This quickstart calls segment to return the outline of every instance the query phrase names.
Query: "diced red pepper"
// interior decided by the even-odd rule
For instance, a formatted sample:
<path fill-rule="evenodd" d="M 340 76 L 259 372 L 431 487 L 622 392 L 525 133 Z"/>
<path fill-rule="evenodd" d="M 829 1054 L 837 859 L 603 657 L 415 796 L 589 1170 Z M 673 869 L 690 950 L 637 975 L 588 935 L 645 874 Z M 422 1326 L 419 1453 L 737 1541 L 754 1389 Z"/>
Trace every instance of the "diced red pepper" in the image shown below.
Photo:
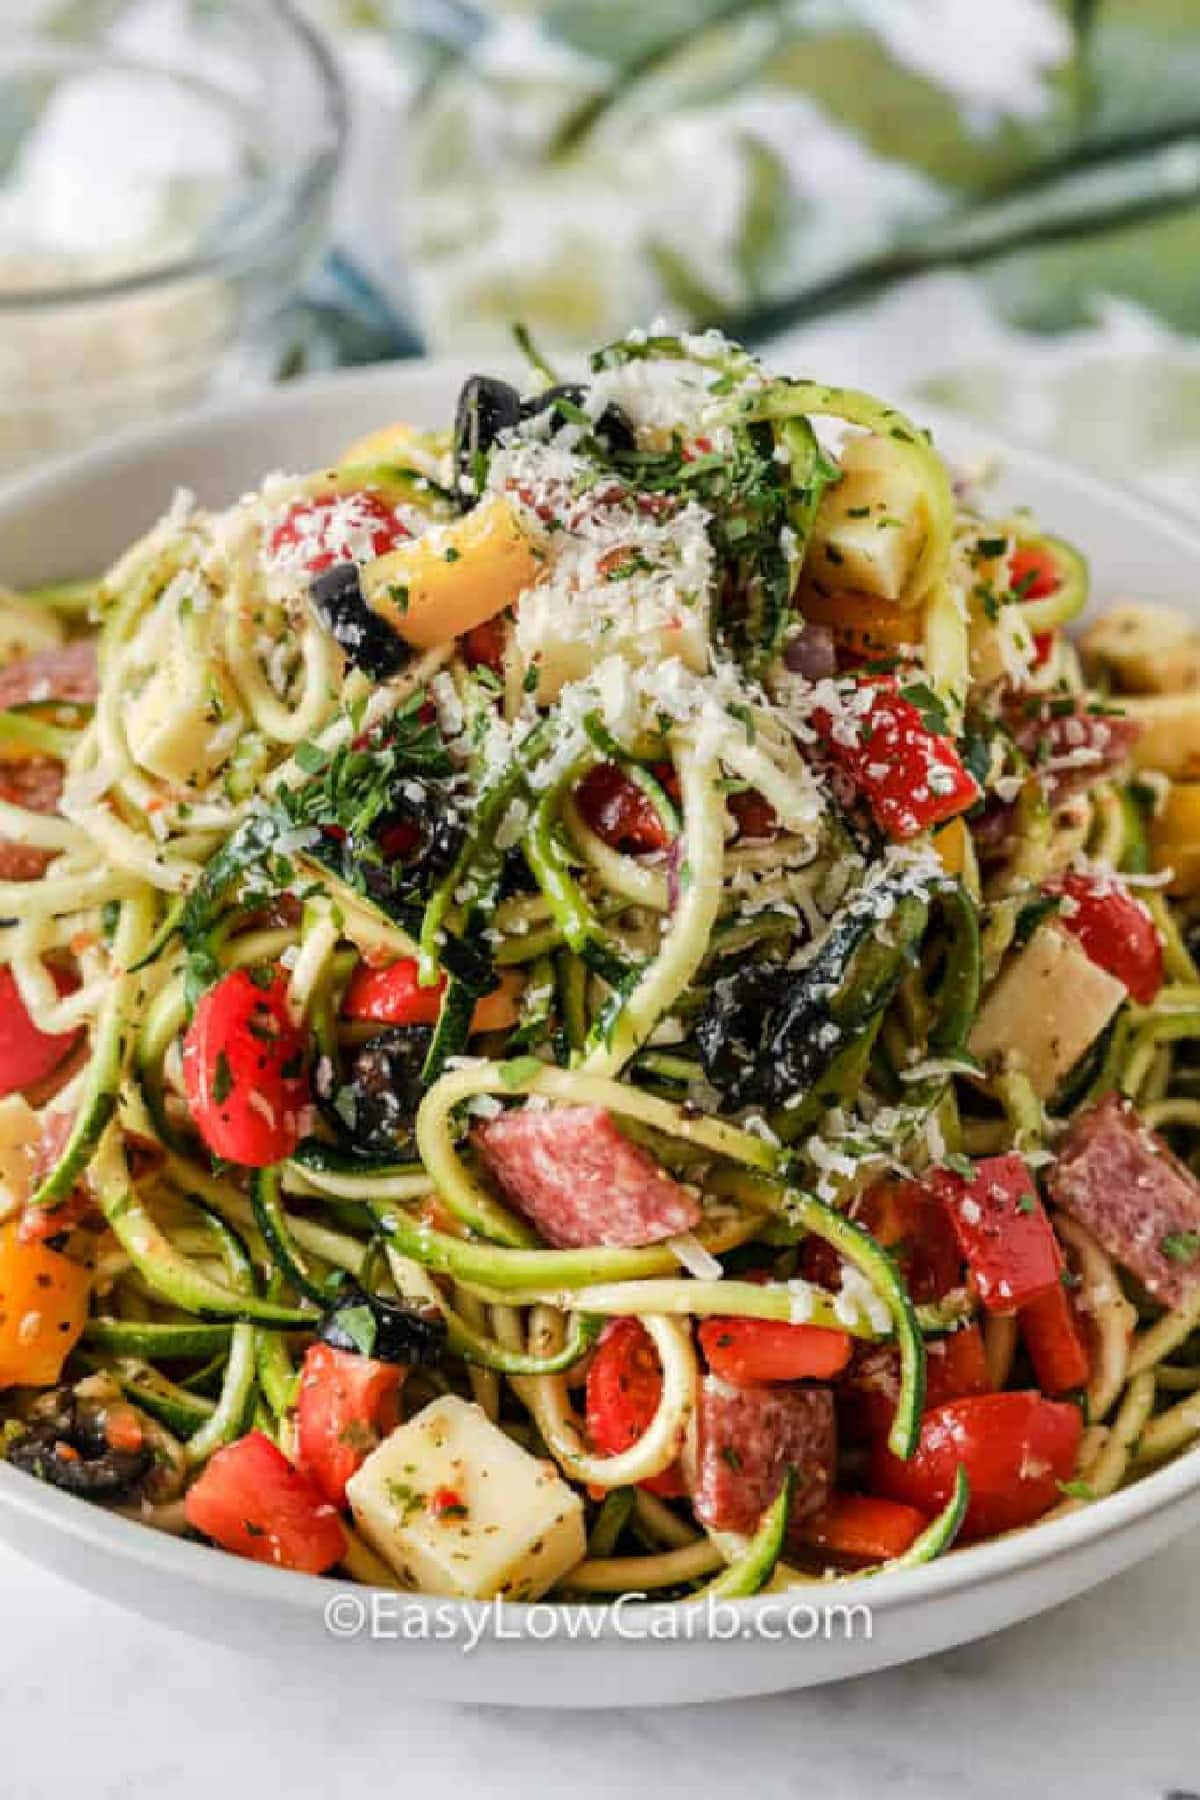
<path fill-rule="evenodd" d="M 1057 1396 L 1086 1386 L 1090 1373 L 1090 1360 L 1084 1334 L 1069 1296 L 1060 1283 L 1021 1308 L 1019 1318 L 1021 1334 L 1031 1359 L 1039 1387 L 1048 1395 Z"/>
<path fill-rule="evenodd" d="M 309 1475 L 295 1468 L 264 1433 L 254 1432 L 217 1452 L 188 1493 L 184 1507 L 189 1525 L 229 1552 L 262 1563 L 311 1574 L 323 1574 L 345 1556 L 347 1539 L 336 1510 Z"/>
<path fill-rule="evenodd" d="M 402 958 L 384 967 L 374 969 L 361 962 L 348 982 L 342 1001 L 342 1010 L 347 1018 L 394 1025 L 432 1025 L 437 1023 L 447 982 L 445 975 L 434 986 L 421 986 L 418 979 L 418 964 L 416 958 Z"/>
<path fill-rule="evenodd" d="M 1164 979 L 1163 947 L 1159 932 L 1149 911 L 1116 876 L 1105 872 L 1070 871 L 1047 885 L 1047 892 L 1064 898 L 1059 918 L 1063 927 L 1077 938 L 1091 961 L 1123 983 L 1134 1000 L 1143 1005 L 1151 1005 L 1160 990 Z"/>
<path fill-rule="evenodd" d="M 576 790 L 575 797 L 580 813 L 593 832 L 612 848 L 637 854 L 664 850 L 671 840 L 665 824 L 646 793 L 616 763 L 601 763 L 587 774 Z"/>
<path fill-rule="evenodd" d="M 434 1519 L 451 1518 L 463 1518 L 467 1513 L 468 1509 L 458 1489 L 443 1486 L 434 1490 L 427 1503 L 427 1510 Z"/>
<path fill-rule="evenodd" d="M 586 1419 L 589 1439 L 596 1450 L 607 1455 L 621 1454 L 645 1434 L 658 1408 L 662 1390 L 662 1370 L 651 1338 L 637 1318 L 620 1318 L 605 1329 L 591 1361 L 586 1382 Z M 679 1498 L 687 1491 L 681 1470 L 677 1464 L 639 1485 L 664 1498 Z"/>
<path fill-rule="evenodd" d="M 699 1343 L 712 1373 L 736 1386 L 808 1379 L 827 1380 L 843 1371 L 854 1348 L 851 1336 L 842 1331 L 801 1323 L 752 1318 L 714 1317 L 699 1325 Z"/>
<path fill-rule="evenodd" d="M 856 1564 L 888 1561 L 905 1553 L 929 1523 L 928 1516 L 914 1507 L 874 1496 L 836 1492 L 822 1509 L 798 1523 L 796 1535 L 801 1544 L 821 1550 L 834 1560 Z"/>
<path fill-rule="evenodd" d="M 1011 1153 L 977 1162 L 971 1179 L 947 1168 L 936 1169 L 928 1178 L 931 1188 L 943 1200 L 981 1302 L 991 1313 L 1010 1314 L 1059 1283 L 1063 1262 L 1061 1251 L 1028 1169 L 1019 1153 Z"/>
<path fill-rule="evenodd" d="M 374 1448 L 396 1426 L 403 1369 L 318 1342 L 307 1349 L 297 1393 L 297 1461 L 312 1477 L 328 1501 L 341 1508 L 346 1504 L 346 1484 Z"/>
<path fill-rule="evenodd" d="M 979 786 L 963 764 L 953 741 L 929 729 L 916 705 L 901 693 L 893 677 L 878 677 L 847 685 L 837 715 L 823 707 L 814 708 L 812 719 L 832 760 L 845 771 L 866 801 L 878 825 L 895 839 L 908 840 L 970 808 L 980 796 Z"/>
<path fill-rule="evenodd" d="M 1034 1391 L 989 1394 L 956 1400 L 925 1413 L 917 1450 L 908 1461 L 897 1457 L 882 1442 L 875 1444 L 871 1457 L 870 1488 L 931 1515 L 939 1511 L 950 1501 L 959 1464 L 963 1465 L 970 1484 L 970 1498 L 962 1533 L 963 1539 L 980 1539 L 1032 1523 L 1058 1501 L 1061 1484 L 1073 1475 L 1083 1426 L 1081 1411 L 1074 1404 L 1052 1401 Z"/>

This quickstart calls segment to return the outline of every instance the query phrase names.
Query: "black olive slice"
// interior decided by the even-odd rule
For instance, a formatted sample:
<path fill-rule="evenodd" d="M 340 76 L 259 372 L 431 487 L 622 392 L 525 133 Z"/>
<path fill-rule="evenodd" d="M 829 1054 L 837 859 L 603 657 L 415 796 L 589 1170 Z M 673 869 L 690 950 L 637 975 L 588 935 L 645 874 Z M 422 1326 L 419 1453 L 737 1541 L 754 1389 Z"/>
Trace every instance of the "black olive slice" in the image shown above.
<path fill-rule="evenodd" d="M 608 404 L 591 427 L 592 434 L 610 454 L 635 450 L 636 436 L 633 426 L 622 410 L 614 404 Z M 579 384 L 559 384 L 522 403 L 522 418 L 532 418 L 552 407 L 563 423 L 569 422 L 569 416 L 557 403 L 566 401 L 571 408 L 583 407 L 587 397 L 587 389 Z"/>
<path fill-rule="evenodd" d="M 522 413 L 520 395 L 511 384 L 497 378 L 476 374 L 469 377 L 461 389 L 456 408 L 454 428 L 454 448 L 455 470 L 459 485 L 458 501 L 463 510 L 468 509 L 476 497 L 477 461 L 491 450 L 501 432 L 518 424 Z"/>
<path fill-rule="evenodd" d="M 352 562 L 337 564 L 312 578 L 309 589 L 310 601 L 316 615 L 354 665 L 373 678 L 383 680 L 397 673 L 409 658 L 408 646 L 384 619 L 370 607 L 363 593 L 358 565 Z"/>
<path fill-rule="evenodd" d="M 386 1300 L 347 1282 L 339 1292 L 336 1302 L 321 1320 L 317 1335 L 332 1348 L 395 1364 L 433 1366 L 442 1360 L 447 1346 L 447 1327 L 437 1312 L 401 1302 Z"/>

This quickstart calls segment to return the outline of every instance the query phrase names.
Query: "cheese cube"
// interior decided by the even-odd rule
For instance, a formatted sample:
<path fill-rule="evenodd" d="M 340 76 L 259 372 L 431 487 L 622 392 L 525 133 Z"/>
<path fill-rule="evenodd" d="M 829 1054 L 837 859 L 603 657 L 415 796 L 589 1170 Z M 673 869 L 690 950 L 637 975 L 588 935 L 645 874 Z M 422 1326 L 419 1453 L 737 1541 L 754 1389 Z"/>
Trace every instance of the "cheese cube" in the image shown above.
<path fill-rule="evenodd" d="M 478 1406 L 453 1395 L 432 1402 L 379 1445 L 349 1482 L 346 1490 L 359 1531 L 404 1582 L 418 1590 L 471 1599 L 536 1600 L 583 1558 L 586 1549 L 582 1501 L 548 1462 L 535 1458 L 506 1436 Z"/>
<path fill-rule="evenodd" d="M 814 524 L 807 563 L 808 574 L 826 585 L 857 589 L 895 602 L 902 598 L 930 524 L 921 484 L 899 446 L 872 433 L 849 440 L 841 453 L 842 478 L 824 493 Z"/>
<path fill-rule="evenodd" d="M 211 653 L 211 625 L 194 614 L 175 611 L 164 619 L 162 630 L 155 636 L 156 660 L 148 677 L 129 703 L 125 717 L 126 737 L 135 760 L 144 770 L 176 786 L 200 786 L 228 761 L 238 741 L 241 715 L 232 688 Z"/>
<path fill-rule="evenodd" d="M 0 1100 L 0 1222 L 12 1217 L 23 1208 L 31 1193 L 34 1163 L 41 1136 L 41 1126 L 36 1114 L 21 1094 L 12 1094 Z"/>
<path fill-rule="evenodd" d="M 1049 920 L 1037 928 L 1027 945 L 1011 959 L 985 999 L 968 1042 L 969 1052 L 983 1063 L 998 1063 L 1026 1074 L 1039 1099 L 1049 1099 L 1067 1073 L 1102 1032 L 1126 997 L 1125 985 L 1091 961 L 1077 939 Z"/>

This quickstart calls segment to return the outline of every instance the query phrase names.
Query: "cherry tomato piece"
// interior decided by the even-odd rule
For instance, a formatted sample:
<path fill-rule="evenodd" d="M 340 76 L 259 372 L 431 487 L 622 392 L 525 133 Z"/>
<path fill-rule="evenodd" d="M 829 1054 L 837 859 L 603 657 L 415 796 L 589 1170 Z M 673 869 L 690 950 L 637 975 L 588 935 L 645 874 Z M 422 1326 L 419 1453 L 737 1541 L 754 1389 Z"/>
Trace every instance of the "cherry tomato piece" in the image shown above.
<path fill-rule="evenodd" d="M 264 1167 L 288 1157 L 300 1139 L 302 1115 L 308 1097 L 304 1038 L 288 1018 L 286 980 L 279 971 L 236 969 L 227 974 L 202 996 L 184 1040 L 183 1067 L 186 1097 L 194 1123 L 210 1151 L 228 1161 L 248 1167 Z"/>
<path fill-rule="evenodd" d="M 301 1371 L 297 1400 L 297 1464 L 311 1476 L 325 1498 L 338 1507 L 346 1505 L 346 1484 L 372 1451 L 396 1426 L 399 1414 L 399 1398 L 404 1369 L 319 1342 L 308 1349 Z"/>
<path fill-rule="evenodd" d="M 342 562 L 363 563 L 388 553 L 399 542 L 412 536 L 388 503 L 378 494 L 365 491 L 343 495 L 327 493 L 294 501 L 270 537 L 269 550 L 275 561 L 296 565 L 307 574 L 319 574 Z"/>
<path fill-rule="evenodd" d="M 1160 992 L 1164 977 L 1163 944 L 1150 912 L 1114 874 L 1071 871 L 1048 885 L 1047 891 L 1063 898 L 1058 922 L 1079 941 L 1090 960 L 1122 982 L 1139 1005 L 1150 1005 Z"/>
<path fill-rule="evenodd" d="M 589 1439 L 596 1450 L 609 1456 L 622 1453 L 643 1436 L 657 1411 L 662 1391 L 662 1371 L 651 1338 L 637 1319 L 624 1317 L 607 1326 L 593 1355 L 586 1381 L 586 1417 Z M 663 1498 L 678 1498 L 687 1490 L 677 1463 L 641 1485 Z"/>

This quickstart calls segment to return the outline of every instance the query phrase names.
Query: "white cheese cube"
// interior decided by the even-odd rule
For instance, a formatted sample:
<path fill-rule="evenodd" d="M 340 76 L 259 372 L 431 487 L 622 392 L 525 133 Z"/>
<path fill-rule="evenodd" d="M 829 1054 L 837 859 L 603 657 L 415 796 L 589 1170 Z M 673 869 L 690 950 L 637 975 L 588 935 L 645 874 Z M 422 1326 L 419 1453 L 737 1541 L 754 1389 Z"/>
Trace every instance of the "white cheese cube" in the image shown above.
<path fill-rule="evenodd" d="M 901 599 L 928 532 L 928 516 L 921 484 L 898 445 L 872 433 L 849 440 L 841 454 L 842 478 L 824 494 L 814 524 L 806 567 L 809 574 L 826 586 L 860 590 L 885 599 Z"/>
<path fill-rule="evenodd" d="M 523 668 L 536 670 L 538 704 L 551 704 L 565 685 L 585 678 L 605 659 L 617 657 L 632 665 L 656 665 L 676 658 L 695 673 L 704 673 L 709 665 L 711 598 L 715 569 L 706 513 L 693 502 L 662 520 L 626 516 L 595 525 L 593 535 L 564 533 L 553 538 L 544 576 L 521 596 L 516 615 L 515 643 Z"/>
<path fill-rule="evenodd" d="M 582 1501 L 548 1462 L 535 1458 L 506 1436 L 478 1406 L 453 1395 L 431 1403 L 382 1442 L 348 1483 L 347 1492 L 359 1531 L 404 1582 L 419 1591 L 479 1599 L 499 1597 L 516 1601 L 536 1600 L 583 1558 L 586 1549 Z"/>
<path fill-rule="evenodd" d="M 21 1094 L 12 1094 L 0 1100 L 0 1222 L 12 1217 L 24 1207 L 32 1188 L 32 1175 L 36 1153 L 41 1136 L 39 1119 Z"/>
<path fill-rule="evenodd" d="M 1036 929 L 1028 944 L 1009 961 L 983 1003 L 968 1043 L 969 1052 L 983 1063 L 997 1062 L 1026 1075 L 1039 1099 L 1050 1098 L 1064 1077 L 1104 1029 L 1126 997 L 1125 985 L 1091 961 L 1077 939 L 1049 920 Z"/>
<path fill-rule="evenodd" d="M 167 619 L 156 644 L 158 654 L 154 667 L 125 710 L 126 739 L 137 763 L 149 773 L 177 786 L 200 786 L 229 760 L 240 735 L 241 716 L 231 686 L 210 654 L 210 630 L 193 616 L 184 618 L 177 613 Z"/>

